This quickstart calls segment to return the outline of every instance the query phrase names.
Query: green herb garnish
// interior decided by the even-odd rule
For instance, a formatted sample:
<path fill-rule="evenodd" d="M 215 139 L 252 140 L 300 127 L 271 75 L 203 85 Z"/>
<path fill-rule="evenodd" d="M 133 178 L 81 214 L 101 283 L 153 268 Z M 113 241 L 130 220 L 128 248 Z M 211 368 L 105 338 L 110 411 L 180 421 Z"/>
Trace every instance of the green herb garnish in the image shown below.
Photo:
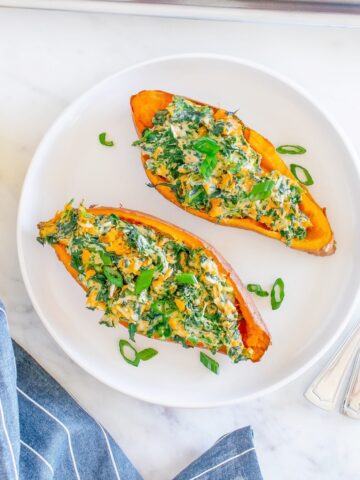
<path fill-rule="evenodd" d="M 267 291 L 263 290 L 261 286 L 258 284 L 248 284 L 247 286 L 247 290 L 252 293 L 254 293 L 258 296 L 262 297 L 266 297 L 270 294 Z"/>
<path fill-rule="evenodd" d="M 277 278 L 273 285 L 271 292 L 271 305 L 273 310 L 277 310 L 281 305 L 284 299 L 285 295 L 284 286 L 284 282 L 281 278 Z"/>
<path fill-rule="evenodd" d="M 180 273 L 175 276 L 175 278 L 176 282 L 180 284 L 189 284 L 194 285 L 198 283 L 195 275 L 191 273 Z"/>
<path fill-rule="evenodd" d="M 201 153 L 203 153 L 207 155 L 214 155 L 218 152 L 220 148 L 217 142 L 214 140 L 208 137 L 201 137 L 193 143 L 193 148 L 197 151 Z"/>
<path fill-rule="evenodd" d="M 104 132 L 99 134 L 99 141 L 102 145 L 107 146 L 109 147 L 114 146 L 114 142 L 110 140 L 111 141 L 106 140 L 106 132 Z"/>
<path fill-rule="evenodd" d="M 137 330 L 137 326 L 136 323 L 129 323 L 128 327 L 129 337 L 130 340 L 135 341 L 135 334 Z"/>
<path fill-rule="evenodd" d="M 270 196 L 272 192 L 272 190 L 275 184 L 275 180 L 264 180 L 254 185 L 251 191 L 248 195 L 248 198 L 253 201 L 260 200 L 264 200 Z"/>
<path fill-rule="evenodd" d="M 140 361 L 147 361 L 149 360 L 158 354 L 158 351 L 152 348 L 147 348 L 138 352 L 135 347 L 126 340 L 121 339 L 119 342 L 119 349 L 122 356 L 126 362 L 133 366 L 138 367 Z M 125 352 L 127 348 L 128 352 Z"/>
<path fill-rule="evenodd" d="M 151 285 L 154 274 L 157 270 L 156 268 L 152 268 L 152 269 L 143 270 L 137 278 L 136 280 L 135 287 L 135 294 L 139 294 L 144 290 L 148 289 Z"/>
<path fill-rule="evenodd" d="M 216 154 L 220 148 L 216 141 L 208 137 L 201 137 L 193 143 L 193 148 L 197 151 L 206 155 L 201 163 L 199 170 L 201 175 L 205 178 L 209 178 L 211 175 L 217 164 L 217 159 Z"/>
<path fill-rule="evenodd" d="M 120 352 L 125 361 L 130 364 L 136 367 L 138 366 L 140 361 L 137 350 L 126 340 L 122 339 L 119 342 L 119 346 Z M 126 349 L 130 350 L 130 356 L 126 351 Z"/>
<path fill-rule="evenodd" d="M 108 266 L 104 266 L 104 267 L 103 271 L 105 276 L 111 284 L 112 284 L 120 288 L 121 287 L 123 286 L 123 278 L 120 272 Z"/>
<path fill-rule="evenodd" d="M 101 251 L 99 254 L 102 261 L 104 265 L 108 266 L 111 265 L 112 261 L 111 260 L 111 256 L 106 253 Z"/>
<path fill-rule="evenodd" d="M 147 361 L 152 358 L 158 354 L 158 351 L 152 348 L 147 348 L 137 353 L 140 360 L 145 361 Z"/>
<path fill-rule="evenodd" d="M 200 355 L 200 362 L 213 373 L 218 374 L 219 372 L 219 363 L 215 360 L 207 355 L 203 352 L 201 350 Z"/>
<path fill-rule="evenodd" d="M 277 146 L 276 150 L 278 153 L 283 154 L 288 154 L 297 155 L 306 153 L 306 149 L 304 147 L 297 145 L 282 145 L 278 147 Z"/>
<path fill-rule="evenodd" d="M 208 179 L 211 175 L 215 168 L 217 164 L 217 160 L 216 155 L 207 155 L 201 163 L 199 169 L 200 174 L 206 179 Z"/>
<path fill-rule="evenodd" d="M 290 168 L 291 172 L 296 178 L 300 183 L 306 186 L 310 186 L 314 184 L 313 178 L 309 172 L 306 168 L 296 164 L 290 164 Z M 305 179 L 303 181 L 299 178 L 297 170 L 299 170 L 305 175 Z"/>

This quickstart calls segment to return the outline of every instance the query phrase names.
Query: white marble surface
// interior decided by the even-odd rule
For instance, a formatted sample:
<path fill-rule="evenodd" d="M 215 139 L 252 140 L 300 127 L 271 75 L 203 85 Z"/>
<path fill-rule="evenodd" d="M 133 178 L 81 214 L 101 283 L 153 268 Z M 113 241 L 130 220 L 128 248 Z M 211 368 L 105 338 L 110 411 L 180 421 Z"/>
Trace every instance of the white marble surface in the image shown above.
<path fill-rule="evenodd" d="M 31 305 L 20 276 L 15 243 L 15 223 L 17 204 L 24 175 L 38 143 L 50 125 L 69 102 L 86 89 L 104 77 L 134 62 L 165 54 L 198 51 L 225 53 L 243 57 L 272 67 L 296 80 L 310 91 L 334 115 L 360 152 L 359 122 L 360 112 L 360 29 L 331 28 L 290 25 L 232 23 L 103 15 L 0 9 L 0 200 L 2 207 L 0 211 L 1 248 L 0 253 L 0 294 L 8 307 L 12 335 L 75 396 L 81 404 L 108 428 L 147 480 L 167 480 L 208 447 L 221 435 L 236 428 L 249 424 L 254 427 L 257 450 L 265 480 L 351 480 L 360 478 L 359 434 L 360 424 L 335 412 L 327 413 L 314 407 L 303 398 L 303 391 L 318 370 L 319 365 L 290 385 L 262 399 L 234 407 L 195 411 L 163 408 L 131 399 L 104 386 L 77 367 L 57 346 L 42 325 Z"/>

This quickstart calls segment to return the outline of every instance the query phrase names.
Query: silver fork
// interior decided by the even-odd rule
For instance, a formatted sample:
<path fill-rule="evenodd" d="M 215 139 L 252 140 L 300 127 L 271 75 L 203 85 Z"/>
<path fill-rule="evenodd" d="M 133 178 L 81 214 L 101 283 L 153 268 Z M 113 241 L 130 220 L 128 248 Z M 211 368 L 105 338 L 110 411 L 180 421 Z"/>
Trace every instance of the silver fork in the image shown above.
<path fill-rule="evenodd" d="M 360 351 L 359 351 L 355 360 L 355 364 L 345 397 L 342 412 L 348 416 L 355 419 L 360 419 Z"/>
<path fill-rule="evenodd" d="M 351 332 L 328 364 L 315 379 L 305 393 L 305 397 L 310 401 L 319 407 L 330 411 L 335 407 L 346 372 L 354 358 L 360 343 L 360 325 Z M 350 385 L 348 389 L 342 412 L 354 418 L 360 418 L 360 388 L 359 367 L 360 361 L 358 357 Z M 354 408 L 358 410 L 354 414 Z M 357 402 L 358 407 L 354 407 Z"/>

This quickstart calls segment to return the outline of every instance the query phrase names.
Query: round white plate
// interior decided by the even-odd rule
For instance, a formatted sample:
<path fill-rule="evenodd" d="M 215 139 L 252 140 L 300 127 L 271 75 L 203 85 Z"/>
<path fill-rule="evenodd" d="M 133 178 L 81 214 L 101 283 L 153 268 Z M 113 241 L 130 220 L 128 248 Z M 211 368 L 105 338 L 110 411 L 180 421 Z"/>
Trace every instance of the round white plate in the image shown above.
<path fill-rule="evenodd" d="M 360 186 L 354 153 L 327 115 L 300 89 L 287 80 L 261 67 L 233 58 L 205 55 L 186 55 L 158 59 L 129 68 L 107 79 L 83 95 L 64 112 L 43 139 L 30 166 L 23 189 L 18 216 L 18 250 L 23 277 L 35 308 L 50 333 L 73 360 L 98 379 L 120 391 L 141 399 L 170 406 L 205 407 L 235 403 L 261 395 L 293 379 L 317 360 L 337 338 L 350 316 L 359 288 L 359 224 Z M 217 355 L 221 373 L 217 377 L 202 366 L 197 349 L 186 350 L 179 346 L 137 336 L 136 343 L 139 348 L 154 346 L 160 354 L 136 368 L 123 361 L 118 350 L 118 339 L 127 337 L 127 331 L 122 327 L 111 329 L 98 324 L 102 312 L 86 310 L 84 293 L 67 272 L 49 246 L 43 248 L 36 240 L 38 222 L 49 218 L 71 198 L 91 204 L 114 206 L 121 205 L 146 212 L 172 222 L 209 241 L 228 259 L 244 282 L 259 283 L 268 289 L 277 277 L 283 277 L 286 287 L 286 296 L 280 310 L 272 312 L 268 298 L 255 300 L 272 335 L 272 345 L 259 364 L 245 363 L 234 365 L 224 355 Z M 250 232 L 216 225 L 190 215 L 168 202 L 156 191 L 146 186 L 147 179 L 141 164 L 139 150 L 130 145 L 136 138 L 129 107 L 130 96 L 143 89 L 161 89 L 237 111 L 240 119 L 267 137 L 275 144 L 298 144 L 307 147 L 307 155 L 285 158 L 308 167 L 315 181 L 310 190 L 320 205 L 325 206 L 339 246 L 335 255 L 321 258 L 292 250 L 281 243 Z M 116 144 L 112 149 L 99 144 L 98 134 L 105 131 Z"/>

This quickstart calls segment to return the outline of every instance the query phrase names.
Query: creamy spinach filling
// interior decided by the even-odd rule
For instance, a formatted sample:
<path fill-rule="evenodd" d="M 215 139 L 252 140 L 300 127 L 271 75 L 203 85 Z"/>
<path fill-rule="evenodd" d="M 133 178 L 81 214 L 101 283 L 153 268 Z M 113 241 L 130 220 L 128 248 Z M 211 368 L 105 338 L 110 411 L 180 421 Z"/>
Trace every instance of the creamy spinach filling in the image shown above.
<path fill-rule="evenodd" d="M 265 227 L 280 234 L 283 239 L 289 243 L 294 239 L 305 239 L 311 223 L 308 217 L 300 208 L 302 190 L 298 183 L 275 170 L 266 172 L 261 166 L 261 156 L 250 146 L 244 135 L 244 126 L 235 114 L 221 110 L 213 111 L 210 107 L 198 105 L 181 97 L 174 96 L 167 108 L 156 113 L 153 119 L 153 126 L 144 130 L 142 138 L 135 142 L 147 156 L 146 169 L 161 179 L 158 183 L 168 186 L 183 206 L 206 212 L 219 221 L 223 218 L 249 218 L 261 223 Z"/>
<path fill-rule="evenodd" d="M 221 349 L 235 362 L 248 358 L 251 353 L 244 347 L 239 330 L 239 323 L 242 319 L 237 306 L 233 288 L 212 257 L 203 248 L 192 248 L 154 229 L 122 220 L 115 214 L 94 215 L 81 206 L 77 210 L 69 204 L 52 221 L 40 223 L 40 243 L 62 244 L 71 258 L 71 265 L 76 270 L 79 280 L 87 289 L 87 308 L 104 310 L 102 322 L 108 326 L 114 326 L 120 322 L 127 322 L 131 339 L 136 332 L 162 339 L 171 339 L 186 347 L 204 343 L 214 353 Z"/>

